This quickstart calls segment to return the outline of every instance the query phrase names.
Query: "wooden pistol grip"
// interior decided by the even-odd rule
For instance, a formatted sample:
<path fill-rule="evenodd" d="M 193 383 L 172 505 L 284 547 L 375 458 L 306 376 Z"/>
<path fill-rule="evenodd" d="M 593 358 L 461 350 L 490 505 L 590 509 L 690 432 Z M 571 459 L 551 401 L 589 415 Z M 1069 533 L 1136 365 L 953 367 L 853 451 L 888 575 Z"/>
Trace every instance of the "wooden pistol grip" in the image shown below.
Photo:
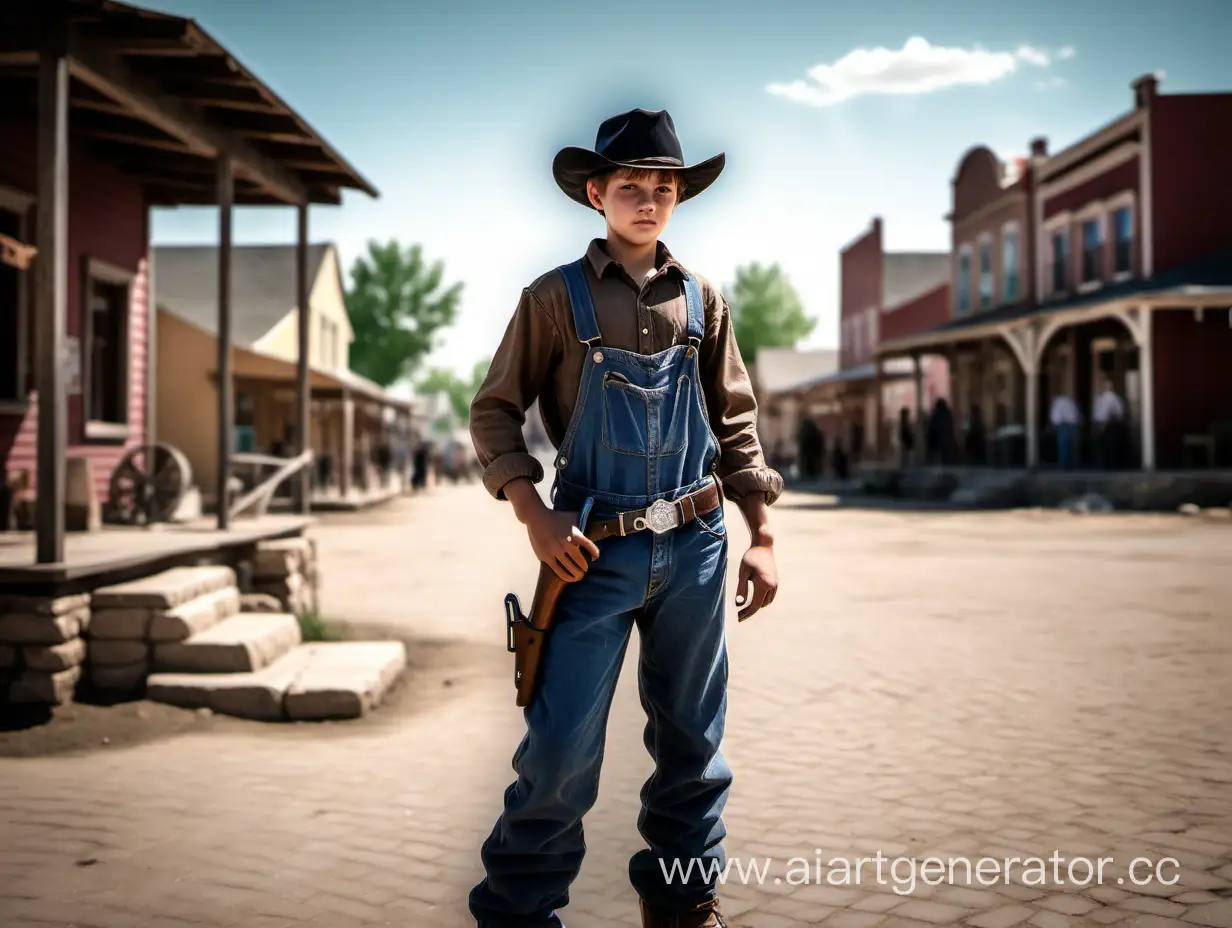
<path fill-rule="evenodd" d="M 515 659 L 517 671 L 517 707 L 526 708 L 532 700 L 538 684 L 544 644 L 552 625 L 559 600 L 567 582 L 558 577 L 554 570 L 545 563 L 540 562 L 540 571 L 527 622 L 514 629 L 515 649 Z"/>
<path fill-rule="evenodd" d="M 550 630 L 557 605 L 565 584 L 548 565 L 541 563 L 540 572 L 527 624 L 515 630 L 516 660 L 518 672 L 516 706 L 526 708 L 532 700 L 539 681 L 540 669 L 546 636 Z"/>

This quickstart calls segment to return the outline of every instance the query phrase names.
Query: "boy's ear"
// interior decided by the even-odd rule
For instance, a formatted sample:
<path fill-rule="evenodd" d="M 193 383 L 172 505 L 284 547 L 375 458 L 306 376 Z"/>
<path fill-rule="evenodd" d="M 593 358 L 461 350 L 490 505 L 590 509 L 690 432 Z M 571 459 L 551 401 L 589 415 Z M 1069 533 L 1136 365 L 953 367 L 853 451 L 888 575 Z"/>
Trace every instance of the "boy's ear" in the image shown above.
<path fill-rule="evenodd" d="M 586 186 L 588 199 L 592 206 L 597 210 L 602 210 L 602 205 L 600 197 L 602 192 L 594 179 L 589 179 Z"/>

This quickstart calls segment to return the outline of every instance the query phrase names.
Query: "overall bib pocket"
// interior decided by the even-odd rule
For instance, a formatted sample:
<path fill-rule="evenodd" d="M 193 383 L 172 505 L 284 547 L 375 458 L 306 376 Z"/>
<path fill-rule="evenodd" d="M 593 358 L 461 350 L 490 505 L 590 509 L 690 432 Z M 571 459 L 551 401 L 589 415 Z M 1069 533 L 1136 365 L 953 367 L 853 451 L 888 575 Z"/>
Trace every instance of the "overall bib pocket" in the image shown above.
<path fill-rule="evenodd" d="M 661 442 L 660 453 L 664 455 L 676 455 L 685 451 L 688 443 L 689 416 L 692 399 L 692 382 L 688 374 L 681 374 L 677 379 L 674 399 L 671 401 L 670 418 L 661 424 Z M 659 407 L 661 411 L 668 409 L 665 403 Z"/>
<path fill-rule="evenodd" d="M 604 373 L 602 385 L 603 403 L 602 442 L 608 450 L 618 453 L 644 456 L 648 454 L 648 438 L 650 407 L 661 391 L 651 391 L 638 387 L 616 372 L 609 371 Z"/>

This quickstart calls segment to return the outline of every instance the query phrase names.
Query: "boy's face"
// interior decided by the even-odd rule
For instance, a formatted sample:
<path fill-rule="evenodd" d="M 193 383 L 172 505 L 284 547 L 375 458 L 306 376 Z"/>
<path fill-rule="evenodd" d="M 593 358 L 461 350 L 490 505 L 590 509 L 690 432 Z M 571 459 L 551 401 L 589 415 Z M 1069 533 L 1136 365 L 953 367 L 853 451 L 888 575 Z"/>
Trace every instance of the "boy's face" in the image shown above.
<path fill-rule="evenodd" d="M 602 191 L 593 179 L 588 184 L 588 192 L 591 204 L 604 212 L 609 229 L 631 243 L 644 246 L 654 241 L 663 233 L 676 203 L 676 186 L 674 177 L 668 171 L 642 178 L 631 176 L 629 172 L 619 171 L 608 179 Z"/>

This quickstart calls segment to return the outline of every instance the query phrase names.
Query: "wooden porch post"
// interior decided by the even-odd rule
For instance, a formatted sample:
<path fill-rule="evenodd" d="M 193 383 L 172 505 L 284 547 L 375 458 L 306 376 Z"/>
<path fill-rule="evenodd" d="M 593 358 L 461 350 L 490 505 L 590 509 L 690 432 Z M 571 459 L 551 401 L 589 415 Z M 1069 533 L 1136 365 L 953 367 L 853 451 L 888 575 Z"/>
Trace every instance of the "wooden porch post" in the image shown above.
<path fill-rule="evenodd" d="M 1038 434 L 1039 430 L 1039 415 L 1038 408 L 1039 392 L 1038 359 L 1034 357 L 1034 350 L 1032 346 L 1031 355 L 1031 364 L 1024 373 L 1026 395 L 1025 399 L 1026 431 L 1026 463 L 1028 467 L 1033 469 L 1038 466 L 1039 450 Z"/>
<path fill-rule="evenodd" d="M 154 249 L 151 244 L 152 208 L 146 204 L 144 208 L 146 226 L 144 241 L 145 253 L 147 257 L 147 278 L 146 283 L 147 305 L 146 321 L 147 329 L 145 391 L 145 460 L 151 473 L 157 473 L 156 455 L 157 433 L 157 321 L 157 287 Z M 152 487 L 147 489 L 145 504 L 148 521 L 153 522 L 155 499 Z"/>
<path fill-rule="evenodd" d="M 350 391 L 344 389 L 342 396 L 342 451 L 339 471 L 340 483 L 340 493 L 343 500 L 348 497 L 351 486 L 351 481 L 354 452 L 354 433 L 355 417 L 354 400 Z"/>
<path fill-rule="evenodd" d="M 922 360 L 919 352 L 913 352 L 912 357 L 915 394 L 915 415 L 913 425 L 916 449 L 912 457 L 917 462 L 923 460 L 925 453 L 924 405 L 925 401 L 923 379 Z"/>
<path fill-rule="evenodd" d="M 1147 472 L 1152 472 L 1156 469 L 1155 452 L 1153 353 L 1152 310 L 1150 306 L 1143 306 L 1140 311 L 1139 326 L 1140 337 L 1139 352 L 1139 369 L 1141 384 L 1141 449 L 1142 469 Z"/>
<path fill-rule="evenodd" d="M 233 173 L 230 158 L 223 154 L 217 160 L 217 193 L 219 205 L 218 300 L 217 366 L 218 370 L 218 432 L 216 492 L 217 496 L 217 528 L 225 531 L 229 526 L 229 510 L 228 488 L 233 438 L 234 403 L 231 370 L 231 298 Z"/>
<path fill-rule="evenodd" d="M 38 426 L 37 439 L 36 554 L 38 563 L 56 563 L 64 560 L 65 516 L 65 458 L 67 442 L 67 417 L 64 369 L 67 312 L 68 122 L 69 69 L 65 18 L 55 15 L 54 8 L 45 13 L 38 70 L 38 207 L 36 301 L 35 319 L 38 360 Z M 82 352 L 90 349 L 83 343 Z"/>
<path fill-rule="evenodd" d="M 882 450 L 883 388 L 883 369 L 882 360 L 879 355 L 875 355 L 873 360 L 874 366 L 874 396 L 873 400 L 874 418 L 874 426 L 871 437 L 871 449 L 873 453 L 873 461 L 880 463 L 882 459 Z"/>
<path fill-rule="evenodd" d="M 308 203 L 302 203 L 297 207 L 298 219 L 298 232 L 296 248 L 296 284 L 298 315 L 297 417 L 298 451 L 302 453 L 311 447 L 310 415 L 309 354 L 310 319 L 309 306 L 308 256 Z M 312 467 L 302 469 L 298 476 L 296 498 L 298 512 L 305 515 L 310 511 Z"/>

